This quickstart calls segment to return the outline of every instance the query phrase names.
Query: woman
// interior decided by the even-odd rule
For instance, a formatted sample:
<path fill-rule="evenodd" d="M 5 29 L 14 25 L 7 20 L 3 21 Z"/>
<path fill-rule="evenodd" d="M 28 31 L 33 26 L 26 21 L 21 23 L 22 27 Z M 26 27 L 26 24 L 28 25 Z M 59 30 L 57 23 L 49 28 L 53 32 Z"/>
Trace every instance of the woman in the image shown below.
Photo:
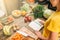
<path fill-rule="evenodd" d="M 60 31 L 60 0 L 50 0 L 51 3 L 53 7 L 57 7 L 57 9 L 55 13 L 51 15 L 48 19 L 44 24 L 43 36 L 41 33 L 37 31 L 35 32 L 39 39 L 40 38 L 42 40 L 58 40 Z"/>

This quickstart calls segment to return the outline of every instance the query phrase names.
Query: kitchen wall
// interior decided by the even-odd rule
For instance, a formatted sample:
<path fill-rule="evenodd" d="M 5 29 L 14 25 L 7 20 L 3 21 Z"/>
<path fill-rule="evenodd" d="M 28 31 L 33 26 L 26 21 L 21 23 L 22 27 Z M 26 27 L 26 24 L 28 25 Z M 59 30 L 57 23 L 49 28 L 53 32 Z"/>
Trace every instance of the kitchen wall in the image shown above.
<path fill-rule="evenodd" d="M 5 11 L 3 12 L 7 13 L 6 7 L 4 1 L 5 0 L 0 0 L 0 10 Z"/>
<path fill-rule="evenodd" d="M 20 8 L 19 1 L 20 0 L 4 0 L 6 7 L 8 14 L 12 14 L 10 13 L 14 10 L 16 10 Z"/>

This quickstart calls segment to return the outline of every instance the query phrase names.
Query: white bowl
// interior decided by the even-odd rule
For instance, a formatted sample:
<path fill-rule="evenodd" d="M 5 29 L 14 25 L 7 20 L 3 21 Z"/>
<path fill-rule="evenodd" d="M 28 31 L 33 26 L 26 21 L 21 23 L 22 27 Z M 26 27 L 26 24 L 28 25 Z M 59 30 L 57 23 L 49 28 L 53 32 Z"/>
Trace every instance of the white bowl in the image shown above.
<path fill-rule="evenodd" d="M 14 17 L 18 17 L 21 16 L 21 11 L 19 10 L 14 10 L 13 12 L 12 10 L 12 14 Z"/>

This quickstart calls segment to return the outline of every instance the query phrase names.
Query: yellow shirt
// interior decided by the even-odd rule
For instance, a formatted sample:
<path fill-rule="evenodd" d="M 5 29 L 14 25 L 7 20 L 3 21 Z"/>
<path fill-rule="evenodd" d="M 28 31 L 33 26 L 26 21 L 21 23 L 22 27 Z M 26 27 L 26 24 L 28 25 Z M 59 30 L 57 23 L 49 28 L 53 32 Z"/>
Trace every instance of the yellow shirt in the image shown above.
<path fill-rule="evenodd" d="M 60 12 L 56 12 L 50 16 L 46 22 L 45 21 L 43 33 L 44 37 L 48 37 L 50 34 L 50 30 L 52 32 L 56 32 L 60 33 Z M 59 34 L 58 35 L 59 37 Z"/>

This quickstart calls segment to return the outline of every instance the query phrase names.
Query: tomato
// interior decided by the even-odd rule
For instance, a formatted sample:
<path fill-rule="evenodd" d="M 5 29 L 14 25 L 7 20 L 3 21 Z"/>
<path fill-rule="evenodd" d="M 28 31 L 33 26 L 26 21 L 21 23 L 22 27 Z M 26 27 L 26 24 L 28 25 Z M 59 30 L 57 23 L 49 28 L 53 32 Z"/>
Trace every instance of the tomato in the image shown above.
<path fill-rule="evenodd" d="M 32 18 L 29 16 L 25 16 L 24 21 L 27 22 L 31 22 Z"/>
<path fill-rule="evenodd" d="M 32 19 L 29 15 L 28 18 L 27 18 L 30 23 Z"/>
<path fill-rule="evenodd" d="M 27 18 L 24 18 L 25 23 L 28 22 Z"/>

